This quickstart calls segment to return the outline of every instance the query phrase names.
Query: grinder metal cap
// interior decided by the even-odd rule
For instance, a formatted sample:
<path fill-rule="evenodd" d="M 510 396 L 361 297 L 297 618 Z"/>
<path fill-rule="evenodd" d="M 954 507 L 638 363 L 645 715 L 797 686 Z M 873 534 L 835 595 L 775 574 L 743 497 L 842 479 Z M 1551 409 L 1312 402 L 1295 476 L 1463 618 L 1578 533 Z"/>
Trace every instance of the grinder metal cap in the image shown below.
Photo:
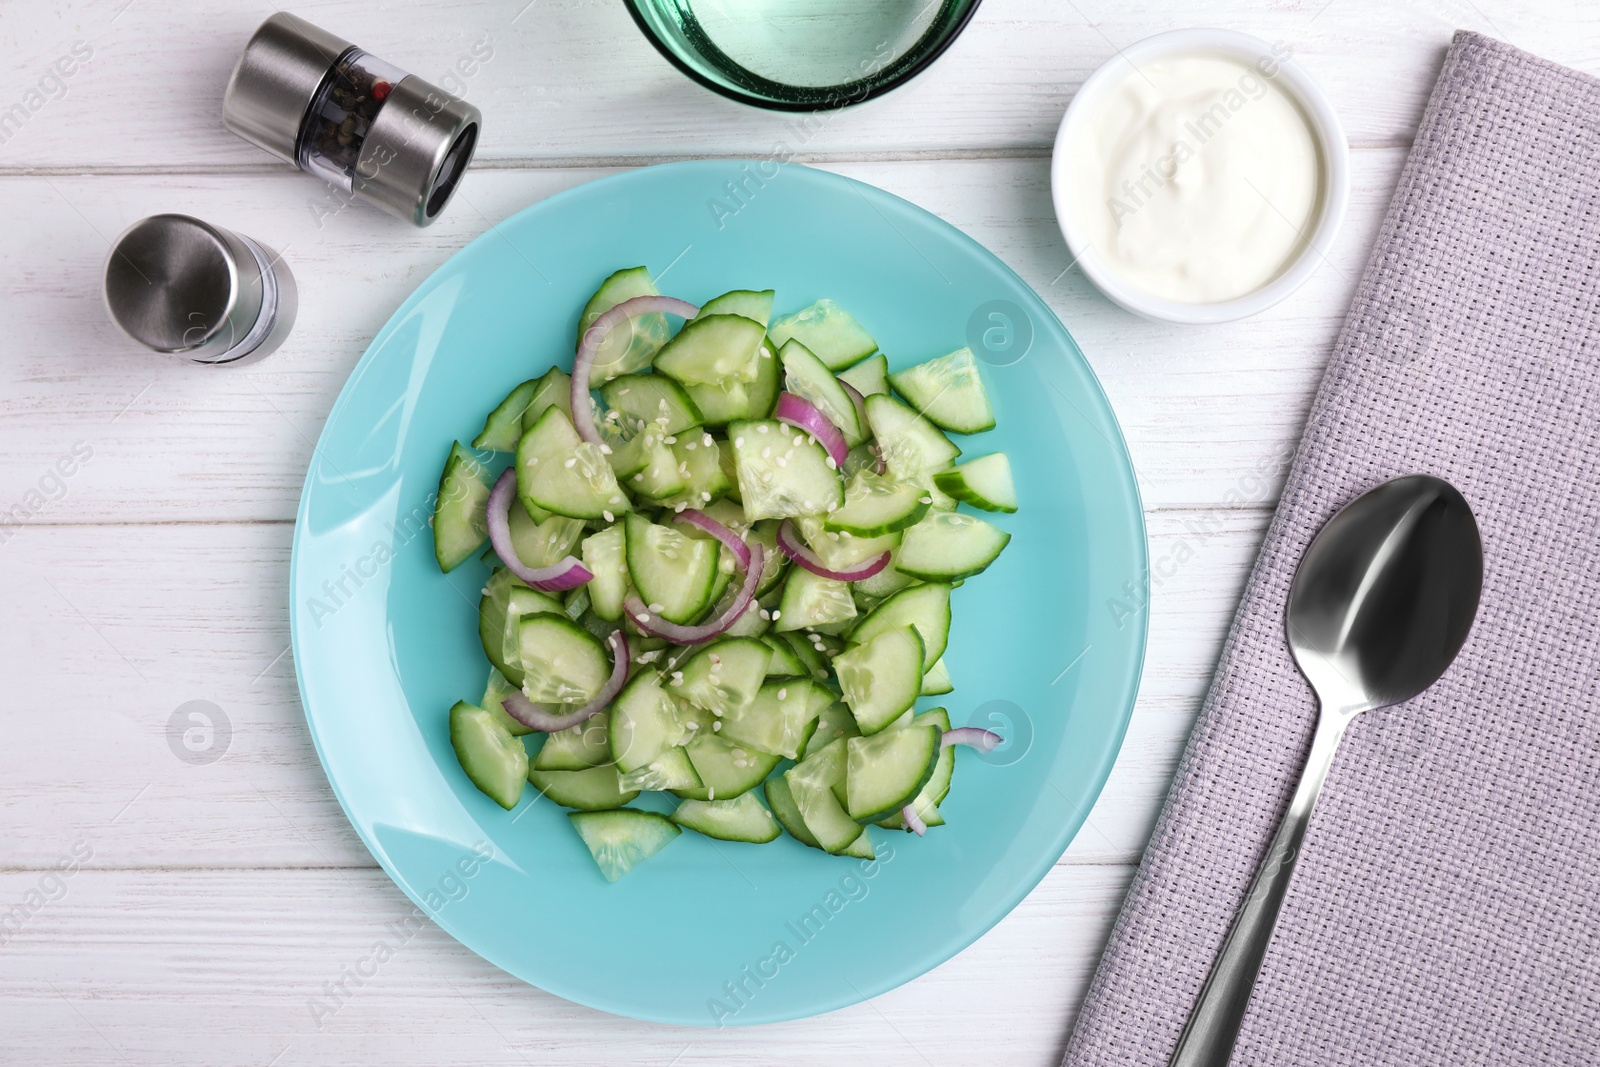
<path fill-rule="evenodd" d="M 223 121 L 231 132 L 298 167 L 298 142 L 307 114 L 340 58 L 356 46 L 294 15 L 279 11 L 265 20 L 249 41 L 227 85 L 223 106 Z"/>

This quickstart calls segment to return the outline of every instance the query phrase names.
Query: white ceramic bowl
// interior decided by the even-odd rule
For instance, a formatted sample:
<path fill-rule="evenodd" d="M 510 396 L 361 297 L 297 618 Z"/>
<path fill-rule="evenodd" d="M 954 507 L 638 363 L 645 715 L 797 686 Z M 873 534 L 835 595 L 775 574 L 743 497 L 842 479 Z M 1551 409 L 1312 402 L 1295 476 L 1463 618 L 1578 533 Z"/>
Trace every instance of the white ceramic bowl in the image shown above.
<path fill-rule="evenodd" d="M 1184 29 L 1160 34 L 1131 45 L 1096 70 L 1084 83 L 1068 107 L 1055 140 L 1051 169 L 1052 196 L 1057 219 L 1070 251 L 1081 269 L 1108 298 L 1126 309 L 1147 318 L 1185 324 L 1221 323 L 1254 315 L 1280 302 L 1304 283 L 1326 259 L 1346 210 L 1349 181 L 1349 152 L 1342 126 L 1327 96 L 1293 59 L 1274 53 L 1272 45 L 1250 35 L 1223 29 Z M 1321 187 L 1315 216 L 1299 255 L 1267 284 L 1236 299 L 1202 304 L 1175 301 L 1156 296 L 1122 279 L 1097 255 L 1074 214 L 1074 202 L 1067 189 L 1069 156 L 1081 123 L 1093 112 L 1097 99 L 1118 85 L 1132 66 L 1158 58 L 1199 52 L 1226 55 L 1252 66 L 1264 59 L 1279 65 L 1273 81 L 1298 104 L 1308 120 L 1320 153 Z"/>

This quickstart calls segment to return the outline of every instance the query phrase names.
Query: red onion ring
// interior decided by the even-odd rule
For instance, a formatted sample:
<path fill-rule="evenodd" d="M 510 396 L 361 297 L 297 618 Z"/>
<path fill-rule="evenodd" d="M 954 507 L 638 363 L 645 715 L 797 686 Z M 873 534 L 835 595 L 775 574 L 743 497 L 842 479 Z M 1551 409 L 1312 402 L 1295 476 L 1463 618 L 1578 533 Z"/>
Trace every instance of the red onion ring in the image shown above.
<path fill-rule="evenodd" d="M 627 680 L 630 664 L 630 654 L 625 635 L 620 629 L 612 632 L 608 640 L 613 652 L 613 667 L 611 676 L 593 698 L 578 710 L 564 715 L 555 715 L 545 706 L 532 701 L 520 691 L 516 691 L 502 701 L 502 706 L 511 717 L 532 730 L 553 733 L 570 728 L 586 721 L 605 709 L 620 691 Z"/>
<path fill-rule="evenodd" d="M 753 598 L 760 581 L 764 560 L 763 547 L 759 544 L 749 546 L 751 561 L 746 567 L 742 585 L 727 606 L 712 622 L 691 626 L 672 623 L 651 612 L 636 593 L 630 592 L 624 600 L 624 609 L 642 631 L 681 645 L 702 644 L 724 633 L 742 617 Z"/>
<path fill-rule="evenodd" d="M 917 811 L 914 803 L 903 807 L 900 814 L 907 828 L 915 833 L 920 837 L 926 833 L 927 827 Z"/>
<path fill-rule="evenodd" d="M 792 561 L 811 572 L 820 576 L 847 582 L 863 580 L 879 573 L 889 564 L 892 554 L 886 551 L 874 560 L 858 569 L 849 571 L 837 571 L 828 569 L 817 555 L 802 542 L 792 519 L 786 519 L 779 527 L 777 533 L 777 545 Z"/>
<path fill-rule="evenodd" d="M 842 466 L 849 452 L 843 432 L 809 401 L 790 392 L 781 392 L 778 398 L 774 413 L 774 419 L 807 432 L 825 447 L 837 466 Z"/>
<path fill-rule="evenodd" d="M 956 745 L 965 745 L 983 754 L 992 751 L 1004 741 L 999 735 L 991 731 L 973 727 L 964 727 L 946 731 L 942 734 L 940 748 Z"/>
<path fill-rule="evenodd" d="M 639 296 L 621 302 L 599 316 L 584 333 L 574 361 L 571 377 L 570 405 L 573 424 L 582 439 L 593 444 L 603 443 L 593 421 L 592 400 L 590 396 L 590 377 L 593 363 L 605 338 L 616 325 L 633 316 L 663 311 L 689 320 L 698 314 L 698 307 L 678 299 L 664 296 Z"/>
<path fill-rule="evenodd" d="M 508 516 L 516 485 L 515 468 L 511 467 L 504 471 L 494 485 L 487 503 L 486 518 L 491 544 L 502 562 L 515 576 L 533 588 L 548 592 L 566 591 L 589 582 L 594 576 L 578 559 L 570 555 L 553 565 L 542 568 L 531 568 L 522 563 L 517 555 L 511 536 Z"/>
<path fill-rule="evenodd" d="M 750 568 L 751 556 L 750 549 L 736 533 L 723 524 L 696 509 L 687 509 L 672 516 L 673 520 L 690 524 L 710 534 L 733 552 L 738 559 L 740 567 L 746 569 Z"/>

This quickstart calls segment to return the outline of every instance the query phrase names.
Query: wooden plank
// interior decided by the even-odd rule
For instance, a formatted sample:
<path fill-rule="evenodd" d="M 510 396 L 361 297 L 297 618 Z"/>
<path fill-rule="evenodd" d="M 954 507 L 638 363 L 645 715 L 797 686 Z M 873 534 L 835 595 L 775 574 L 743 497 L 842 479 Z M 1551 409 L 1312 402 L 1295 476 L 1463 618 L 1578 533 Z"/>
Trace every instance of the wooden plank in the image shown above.
<path fill-rule="evenodd" d="M 835 114 L 799 133 L 784 116 L 735 104 L 693 84 L 666 63 L 640 35 L 620 3 L 591 0 L 462 0 L 384 17 L 359 0 L 305 0 L 294 10 L 382 57 L 470 99 L 486 114 L 479 158 L 489 164 L 673 157 L 695 154 L 766 156 L 777 142 L 825 158 L 973 152 L 1038 152 L 1048 148 L 1069 98 L 1089 73 L 1132 42 L 1179 25 L 1233 27 L 1287 45 L 1327 88 L 1357 146 L 1406 144 L 1455 27 L 1479 29 L 1579 68 L 1600 69 L 1595 42 L 1600 10 L 1579 0 L 1454 3 L 1443 6 L 1302 0 L 1266 7 L 1206 0 L 1175 10 L 1154 0 L 1131 3 L 988 0 L 950 51 L 910 85 L 871 104 Z M 74 172 L 91 169 L 187 171 L 270 165 L 270 157 L 228 134 L 219 123 L 222 92 L 239 51 L 269 7 L 71 0 L 59 4 L 16 4 L 4 26 L 0 108 L 33 108 L 0 148 L 0 166 Z M 93 56 L 64 81 L 51 80 L 75 44 Z"/>
<path fill-rule="evenodd" d="M 0 902 L 23 902 L 31 890 L 48 899 L 4 946 L 0 974 L 8 1062 L 64 1064 L 318 1064 L 425 1063 L 441 1065 L 526 1062 L 607 1067 L 624 1062 L 690 1067 L 779 1062 L 804 1066 L 857 1062 L 923 1067 L 929 1064 L 1054 1064 L 1132 871 L 1125 867 L 1056 868 L 1013 913 L 966 951 L 924 977 L 874 1000 L 812 1020 L 753 1028 L 693 1029 L 638 1022 L 585 1009 L 523 984 L 478 958 L 430 923 L 405 940 L 392 925 L 412 914 L 412 904 L 378 871 L 137 871 L 97 869 L 99 854 L 67 879 L 42 885 L 38 873 L 0 875 Z M 381 942 L 392 951 L 379 963 L 373 948 Z M 346 975 L 358 969 L 368 975 L 358 985 Z"/>
<path fill-rule="evenodd" d="M 308 205 L 318 188 L 289 176 L 0 179 L 15 216 L 14 230 L 0 247 L 0 285 L 13 295 L 0 305 L 0 330 L 11 356 L 0 365 L 0 512 L 32 502 L 42 522 L 292 520 L 312 446 L 338 390 L 368 341 L 413 287 L 468 240 L 526 204 L 604 173 L 590 170 L 477 173 L 463 190 L 462 208 L 423 232 L 357 207 L 319 222 Z M 1349 220 L 1329 265 L 1284 304 L 1247 322 L 1195 330 L 1143 322 L 1112 306 L 1074 269 L 1051 214 L 1045 161 L 1024 159 L 847 164 L 837 169 L 922 204 L 988 245 L 1037 289 L 1072 330 L 1103 383 L 1125 428 L 1147 507 L 1215 506 L 1235 492 L 1252 503 L 1270 502 L 1394 182 L 1403 151 L 1356 152 L 1355 191 Z M 303 292 L 300 317 L 289 344 L 259 364 L 239 369 L 210 369 L 175 363 L 130 347 L 106 320 L 96 286 L 109 237 L 145 214 L 179 207 L 251 234 L 284 252 Z M 78 444 L 93 457 L 59 488 L 49 469 Z"/>
<path fill-rule="evenodd" d="M 0 672 L 9 689 L 0 717 L 8 740 L 0 772 L 0 864 L 34 868 L 54 863 L 64 840 L 94 839 L 100 863 L 121 867 L 371 866 L 372 862 L 333 797 L 307 735 L 294 678 L 284 611 L 291 526 L 284 524 L 184 524 L 143 526 L 73 526 L 26 530 L 0 551 L 0 579 L 6 592 L 10 639 L 0 645 Z M 1151 629 L 1144 685 L 1123 753 L 1101 801 L 1064 861 L 1076 864 L 1125 863 L 1137 859 L 1205 686 L 1266 517 L 1262 510 L 1157 514 L 1152 517 Z M 196 699 L 219 706 L 232 729 L 222 759 L 206 766 L 184 761 L 172 747 L 168 724 L 178 707 Z M 959 716 L 971 710 L 958 681 L 948 705 Z"/>

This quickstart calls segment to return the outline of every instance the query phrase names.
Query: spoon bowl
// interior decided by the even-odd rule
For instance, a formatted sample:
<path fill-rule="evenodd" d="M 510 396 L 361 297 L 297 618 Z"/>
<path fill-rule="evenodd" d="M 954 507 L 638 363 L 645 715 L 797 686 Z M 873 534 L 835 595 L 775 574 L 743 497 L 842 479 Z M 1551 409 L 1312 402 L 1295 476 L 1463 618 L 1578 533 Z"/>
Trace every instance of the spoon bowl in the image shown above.
<path fill-rule="evenodd" d="M 1470 507 L 1453 485 L 1428 475 L 1408 475 L 1376 486 L 1340 511 L 1312 540 L 1296 573 L 1286 611 L 1287 637 L 1295 659 L 1326 711 L 1358 712 L 1405 702 L 1431 686 L 1453 662 L 1475 619 L 1482 582 L 1482 541 Z"/>

